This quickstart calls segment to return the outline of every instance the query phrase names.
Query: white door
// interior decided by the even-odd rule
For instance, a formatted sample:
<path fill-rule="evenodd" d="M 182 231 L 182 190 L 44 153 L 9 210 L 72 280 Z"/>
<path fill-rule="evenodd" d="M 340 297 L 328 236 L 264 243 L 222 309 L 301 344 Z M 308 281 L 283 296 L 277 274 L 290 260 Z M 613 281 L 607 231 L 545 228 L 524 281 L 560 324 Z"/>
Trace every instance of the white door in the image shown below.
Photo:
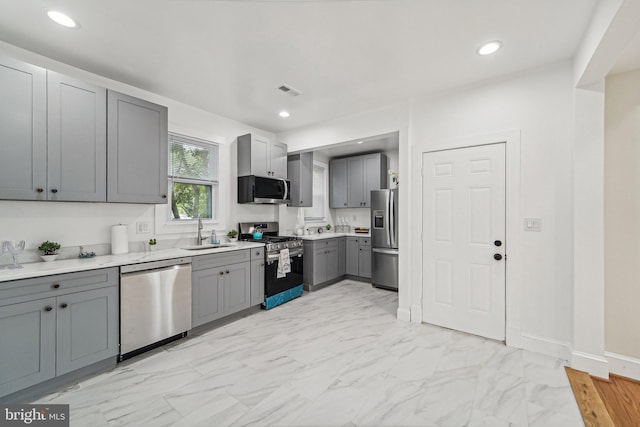
<path fill-rule="evenodd" d="M 505 335 L 505 143 L 423 153 L 423 321 L 429 323 L 502 341 Z"/>

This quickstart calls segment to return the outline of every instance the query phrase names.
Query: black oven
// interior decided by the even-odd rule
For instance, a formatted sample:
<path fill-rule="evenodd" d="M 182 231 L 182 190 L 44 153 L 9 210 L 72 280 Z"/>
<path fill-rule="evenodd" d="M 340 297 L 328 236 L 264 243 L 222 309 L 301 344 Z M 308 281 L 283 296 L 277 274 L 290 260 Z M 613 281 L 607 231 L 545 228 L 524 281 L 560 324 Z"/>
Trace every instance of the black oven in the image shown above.
<path fill-rule="evenodd" d="M 285 277 L 279 278 L 277 276 L 277 272 L 279 261 L 277 260 L 266 261 L 265 274 L 265 296 L 269 297 L 277 294 L 299 285 L 303 284 L 303 257 L 302 253 L 297 255 L 292 255 L 290 259 L 291 265 L 291 272 L 286 274 Z"/>

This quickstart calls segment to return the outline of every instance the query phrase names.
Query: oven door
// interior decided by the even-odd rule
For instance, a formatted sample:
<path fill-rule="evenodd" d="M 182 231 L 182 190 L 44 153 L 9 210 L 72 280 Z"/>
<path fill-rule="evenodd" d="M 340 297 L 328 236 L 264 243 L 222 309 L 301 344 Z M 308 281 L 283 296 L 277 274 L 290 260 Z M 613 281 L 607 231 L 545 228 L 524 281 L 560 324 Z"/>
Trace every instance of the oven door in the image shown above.
<path fill-rule="evenodd" d="M 281 278 L 277 278 L 278 260 L 270 261 L 266 262 L 265 275 L 265 296 L 269 297 L 299 285 L 303 284 L 303 254 L 294 255 L 290 258 L 291 264 L 291 272 L 286 274 L 286 276 Z"/>

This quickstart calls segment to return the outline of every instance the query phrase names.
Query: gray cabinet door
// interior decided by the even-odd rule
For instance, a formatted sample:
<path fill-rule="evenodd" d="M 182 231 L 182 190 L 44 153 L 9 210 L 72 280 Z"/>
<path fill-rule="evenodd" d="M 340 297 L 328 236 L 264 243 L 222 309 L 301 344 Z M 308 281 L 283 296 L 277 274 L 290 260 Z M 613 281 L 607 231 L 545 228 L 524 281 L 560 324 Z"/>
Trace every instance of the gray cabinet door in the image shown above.
<path fill-rule="evenodd" d="M 347 158 L 348 180 L 348 207 L 364 207 L 364 160 L 363 156 L 359 156 L 355 157 Z"/>
<path fill-rule="evenodd" d="M 342 276 L 346 274 L 346 240 L 345 236 L 338 239 L 338 276 Z"/>
<path fill-rule="evenodd" d="M 220 318 L 224 316 L 223 304 L 224 300 L 224 275 L 225 267 L 219 267 L 192 272 L 192 326 L 195 327 L 212 321 Z"/>
<path fill-rule="evenodd" d="M 251 169 L 249 175 L 266 176 L 270 176 L 269 153 L 270 152 L 269 147 L 270 142 L 268 139 L 255 135 L 251 135 L 250 155 L 251 161 Z"/>
<path fill-rule="evenodd" d="M 366 278 L 371 278 L 371 247 L 367 245 L 360 245 L 359 249 L 358 266 L 358 276 Z"/>
<path fill-rule="evenodd" d="M 379 190 L 387 187 L 387 158 L 384 154 L 377 153 L 363 156 L 364 189 L 363 197 L 364 207 L 370 207 L 370 192 L 373 190 Z"/>
<path fill-rule="evenodd" d="M 55 298 L 48 298 L 0 307 L 0 341 L 2 348 L 0 352 L 0 397 L 9 394 L 54 377 L 55 373 L 55 341 L 56 331 Z"/>
<path fill-rule="evenodd" d="M 48 200 L 106 202 L 106 89 L 88 84 L 51 71 L 47 71 L 48 110 L 47 115 L 48 132 L 47 147 L 48 159 L 47 196 Z"/>
<path fill-rule="evenodd" d="M 265 293 L 265 267 L 264 260 L 256 260 L 251 262 L 251 306 L 262 304 L 264 301 Z"/>
<path fill-rule="evenodd" d="M 287 168 L 288 166 L 288 178 L 291 183 L 291 201 L 288 206 L 297 207 L 311 207 L 313 203 L 313 153 L 303 153 L 294 155 L 288 157 Z"/>
<path fill-rule="evenodd" d="M 275 142 L 271 142 L 269 149 L 269 163 L 270 167 L 271 177 L 278 178 L 287 179 L 287 145 L 283 143 Z"/>
<path fill-rule="evenodd" d="M 168 180 L 167 171 L 168 139 L 167 108 L 162 106 L 112 91 L 107 91 L 108 105 L 107 110 L 108 118 L 107 149 L 108 166 L 107 183 L 107 202 L 145 203 L 162 204 L 167 203 Z"/>
<path fill-rule="evenodd" d="M 322 247 L 318 247 L 313 250 L 313 273 L 312 284 L 314 285 L 322 283 L 327 280 L 327 249 Z"/>
<path fill-rule="evenodd" d="M 80 292 L 57 297 L 57 335 L 56 358 L 56 374 L 61 375 L 106 359 L 118 355 L 119 331 L 119 312 L 118 287 L 109 287 L 90 291 Z"/>
<path fill-rule="evenodd" d="M 338 247 L 336 246 L 326 250 L 326 281 L 332 280 L 338 277 Z"/>
<path fill-rule="evenodd" d="M 359 248 L 358 239 L 354 237 L 347 237 L 346 248 L 346 274 L 355 276 L 359 276 Z"/>
<path fill-rule="evenodd" d="M 250 307 L 251 303 L 251 270 L 250 263 L 240 263 L 224 267 L 224 314 L 228 315 Z"/>
<path fill-rule="evenodd" d="M 47 134 L 46 114 L 47 109 L 46 92 L 46 70 L 41 68 L 0 55 L 0 199 L 33 200 L 46 200 L 46 177 L 47 163 L 46 142 Z"/>
<path fill-rule="evenodd" d="M 330 184 L 329 182 L 330 198 L 330 208 L 348 208 L 348 185 L 347 162 L 347 158 L 342 159 L 332 160 L 329 166 L 329 176 Z"/>

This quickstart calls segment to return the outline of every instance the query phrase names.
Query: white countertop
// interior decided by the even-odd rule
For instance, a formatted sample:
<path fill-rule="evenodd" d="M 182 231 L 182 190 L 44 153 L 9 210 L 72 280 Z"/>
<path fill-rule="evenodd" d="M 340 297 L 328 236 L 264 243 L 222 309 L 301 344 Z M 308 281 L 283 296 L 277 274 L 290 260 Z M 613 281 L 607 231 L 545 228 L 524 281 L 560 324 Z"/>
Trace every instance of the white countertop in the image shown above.
<path fill-rule="evenodd" d="M 302 240 L 317 240 L 334 238 L 343 237 L 360 237 L 369 238 L 371 237 L 370 233 L 352 233 L 354 232 L 346 233 L 325 232 L 321 233 L 317 233 L 308 235 L 294 236 Z"/>
<path fill-rule="evenodd" d="M 220 253 L 259 247 L 264 247 L 263 243 L 245 242 L 238 242 L 234 243 L 223 243 L 229 247 L 197 250 L 188 250 L 176 248 L 160 250 L 149 252 L 142 252 L 114 255 L 105 255 L 82 259 L 78 258 L 58 260 L 50 262 L 39 262 L 22 264 L 24 268 L 18 269 L 6 269 L 0 270 L 0 282 L 68 273 L 120 266 L 154 261 Z"/>

